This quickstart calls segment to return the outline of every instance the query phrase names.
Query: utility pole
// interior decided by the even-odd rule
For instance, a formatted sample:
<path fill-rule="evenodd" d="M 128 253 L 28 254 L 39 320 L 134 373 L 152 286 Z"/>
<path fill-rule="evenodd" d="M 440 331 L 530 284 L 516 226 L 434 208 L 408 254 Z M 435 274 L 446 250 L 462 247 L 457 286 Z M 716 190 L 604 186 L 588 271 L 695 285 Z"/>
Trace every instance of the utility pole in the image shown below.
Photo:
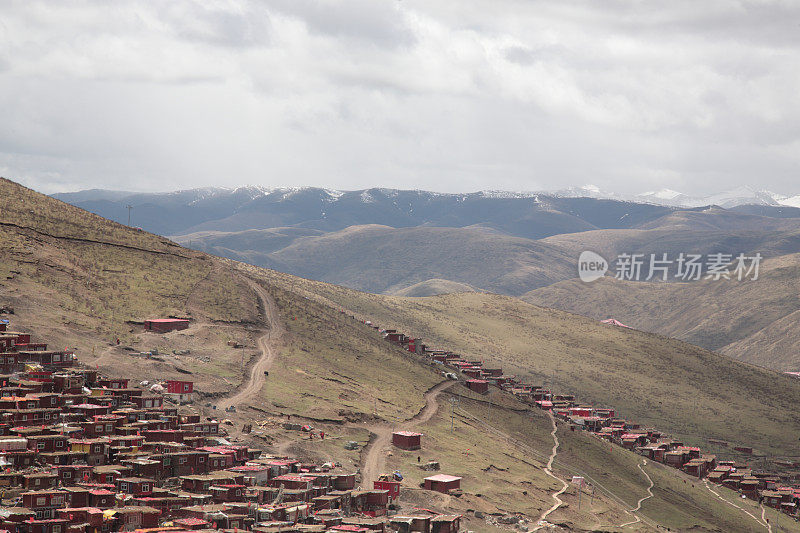
<path fill-rule="evenodd" d="M 130 226 L 131 222 L 131 212 L 133 208 L 133 206 L 129 204 L 124 207 L 128 210 L 128 224 L 126 225 Z"/>
<path fill-rule="evenodd" d="M 459 399 L 455 397 L 451 397 L 450 399 L 451 405 L 451 432 L 454 432 L 454 425 L 455 411 L 456 407 L 459 402 Z"/>

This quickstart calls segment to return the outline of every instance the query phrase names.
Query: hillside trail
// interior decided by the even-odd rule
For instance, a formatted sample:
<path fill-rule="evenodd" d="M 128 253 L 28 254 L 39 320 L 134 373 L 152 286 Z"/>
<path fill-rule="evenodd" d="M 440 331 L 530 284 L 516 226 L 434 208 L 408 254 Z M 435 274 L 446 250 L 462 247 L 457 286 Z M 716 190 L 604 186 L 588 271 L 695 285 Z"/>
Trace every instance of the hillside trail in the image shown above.
<path fill-rule="evenodd" d="M 256 293 L 263 305 L 268 331 L 257 340 L 261 353 L 258 359 L 252 366 L 247 378 L 232 395 L 222 399 L 217 404 L 218 408 L 223 410 L 230 406 L 237 406 L 260 391 L 263 387 L 266 380 L 265 372 L 269 371 L 277 353 L 271 348 L 270 343 L 282 337 L 285 331 L 280 322 L 276 305 L 272 297 L 256 282 L 249 278 L 245 278 L 248 284 Z"/>
<path fill-rule="evenodd" d="M 772 529 L 770 524 L 766 522 L 765 509 L 761 506 L 762 512 L 762 518 L 760 519 L 755 515 L 751 513 L 742 507 L 734 503 L 723 497 L 717 492 L 712 489 L 709 485 L 707 480 L 703 480 L 705 487 L 720 500 L 740 510 L 752 518 L 757 522 L 763 526 L 771 533 Z"/>
<path fill-rule="evenodd" d="M 625 511 L 635 517 L 634 520 L 622 524 L 617 527 L 621 528 L 626 527 L 641 522 L 640 516 L 633 514 L 640 511 L 642 503 L 646 500 L 653 497 L 653 493 L 652 490 L 654 486 L 654 482 L 643 468 L 646 463 L 646 459 L 641 462 L 637 466 L 647 479 L 650 484 L 647 490 L 648 495 L 639 499 L 635 508 Z"/>
<path fill-rule="evenodd" d="M 361 462 L 362 485 L 370 480 L 377 480 L 385 467 L 386 457 L 385 451 L 391 440 L 391 436 L 394 431 L 412 428 L 427 422 L 434 416 L 438 409 L 438 397 L 441 392 L 448 389 L 458 382 L 449 380 L 440 383 L 429 390 L 423 395 L 427 403 L 419 412 L 411 418 L 401 423 L 401 429 L 385 424 L 378 424 L 366 426 L 368 430 L 376 436 L 367 449 L 366 453 Z"/>
<path fill-rule="evenodd" d="M 766 517 L 766 510 L 763 504 L 760 504 L 761 510 L 762 511 L 761 516 L 762 521 L 763 521 L 767 528 L 769 533 L 772 533 L 772 528 Z"/>
<path fill-rule="evenodd" d="M 555 502 L 553 506 L 546 510 L 540 517 L 538 521 L 538 525 L 530 531 L 536 531 L 546 527 L 545 521 L 548 516 L 559 508 L 564 502 L 559 498 L 567 489 L 569 485 L 566 481 L 559 478 L 552 471 L 552 467 L 557 455 L 557 452 L 560 444 L 556 433 L 558 428 L 555 418 L 550 410 L 546 412 L 549 417 L 553 428 L 551 434 L 554 444 L 546 465 L 544 471 L 547 475 L 562 483 L 562 488 L 551 495 Z"/>

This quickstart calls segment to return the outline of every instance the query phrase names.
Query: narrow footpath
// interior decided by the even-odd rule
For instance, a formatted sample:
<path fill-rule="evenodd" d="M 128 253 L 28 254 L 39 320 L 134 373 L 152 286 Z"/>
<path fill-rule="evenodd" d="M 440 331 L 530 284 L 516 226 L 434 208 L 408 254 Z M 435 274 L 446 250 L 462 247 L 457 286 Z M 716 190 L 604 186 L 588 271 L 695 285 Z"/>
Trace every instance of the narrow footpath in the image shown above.
<path fill-rule="evenodd" d="M 708 482 L 704 478 L 703 482 L 706 488 L 719 499 L 724 502 L 740 510 L 752 518 L 757 522 L 763 526 L 770 532 L 772 531 L 770 524 L 766 522 L 765 513 L 763 506 L 762 507 L 762 518 L 760 519 L 755 515 L 751 513 L 742 507 L 734 503 L 723 497 L 709 486 Z"/>
<path fill-rule="evenodd" d="M 562 483 L 562 488 L 551 495 L 554 500 L 554 505 L 544 512 L 540 517 L 537 526 L 531 530 L 536 531 L 546 526 L 546 519 L 550 514 L 558 509 L 564 502 L 559 498 L 567 489 L 569 485 L 567 481 L 561 479 L 552 472 L 552 467 L 557 455 L 557 451 L 560 444 L 556 434 L 558 426 L 552 412 L 546 411 L 549 417 L 553 428 L 551 433 L 554 443 L 552 450 L 544 470 L 547 475 Z"/>
<path fill-rule="evenodd" d="M 636 507 L 627 511 L 625 511 L 634 516 L 634 520 L 620 525 L 620 528 L 632 525 L 641 522 L 641 518 L 637 515 L 632 513 L 640 512 L 642 503 L 646 500 L 653 497 L 652 489 L 654 486 L 654 482 L 644 469 L 642 465 L 646 465 L 646 460 L 644 460 L 639 464 L 637 466 L 647 479 L 649 483 L 647 490 L 648 495 L 638 500 Z"/>

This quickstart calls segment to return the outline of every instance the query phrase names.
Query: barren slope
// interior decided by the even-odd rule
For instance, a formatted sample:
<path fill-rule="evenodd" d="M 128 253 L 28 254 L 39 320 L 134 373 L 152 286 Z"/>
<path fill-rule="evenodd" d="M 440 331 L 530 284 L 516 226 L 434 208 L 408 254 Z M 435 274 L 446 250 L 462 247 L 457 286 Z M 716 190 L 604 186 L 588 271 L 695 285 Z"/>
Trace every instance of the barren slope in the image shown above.
<path fill-rule="evenodd" d="M 534 304 L 558 308 L 598 319 L 613 317 L 632 327 L 679 338 L 700 346 L 719 351 L 736 359 L 780 370 L 795 370 L 800 368 L 800 330 L 797 326 L 797 312 L 800 308 L 800 253 L 763 261 L 758 280 L 739 281 L 735 280 L 706 280 L 684 283 L 641 283 L 621 281 L 608 277 L 589 284 L 574 280 L 535 290 L 523 296 L 524 300 Z"/>
<path fill-rule="evenodd" d="M 718 439 L 749 444 L 766 454 L 796 455 L 796 434 L 800 429 L 800 417 L 793 406 L 800 400 L 800 381 L 705 350 L 684 342 L 638 331 L 604 325 L 584 317 L 531 305 L 514 298 L 488 294 L 469 293 L 410 299 L 367 294 L 304 280 L 309 297 L 323 298 L 381 324 L 386 324 L 439 345 L 457 350 L 464 355 L 497 363 L 508 373 L 521 375 L 531 382 L 550 384 L 560 391 L 575 393 L 584 401 L 616 407 L 621 415 L 651 425 L 709 449 L 707 439 Z"/>

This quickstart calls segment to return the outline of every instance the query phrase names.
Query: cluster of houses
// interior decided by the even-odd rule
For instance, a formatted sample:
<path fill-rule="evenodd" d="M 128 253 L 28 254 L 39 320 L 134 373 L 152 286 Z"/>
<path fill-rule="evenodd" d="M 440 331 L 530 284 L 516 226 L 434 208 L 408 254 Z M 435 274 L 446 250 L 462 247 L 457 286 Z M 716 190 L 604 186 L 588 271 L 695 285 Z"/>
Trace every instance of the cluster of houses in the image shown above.
<path fill-rule="evenodd" d="M 192 394 L 191 382 L 174 381 L 156 392 L 130 386 L 128 378 L 110 378 L 79 364 L 72 353 L 47 350 L 47 344 L 31 342 L 30 334 L 8 331 L 8 324 L 0 323 L 0 499 L 0 531 L 15 533 L 102 533 L 124 531 L 185 533 L 201 531 L 310 532 L 340 532 L 363 533 L 390 531 L 437 533 L 458 533 L 461 517 L 419 510 L 412 516 L 400 516 L 394 511 L 400 492 L 400 481 L 380 480 L 369 490 L 356 486 L 356 475 L 330 463 L 310 464 L 291 458 L 270 456 L 257 449 L 232 443 L 218 420 L 185 413 L 179 404 Z M 450 480 L 432 491 L 454 486 Z"/>
<path fill-rule="evenodd" d="M 702 453 L 700 448 L 688 446 L 653 429 L 643 428 L 638 424 L 616 417 L 614 409 L 580 405 L 572 394 L 555 394 L 546 387 L 526 384 L 514 375 L 504 375 L 502 368 L 488 367 L 481 361 L 469 361 L 452 351 L 428 348 L 419 338 L 414 338 L 392 329 L 382 329 L 366 320 L 365 324 L 379 331 L 385 339 L 408 351 L 424 357 L 429 363 L 442 366 L 444 375 L 460 381 L 468 388 L 476 393 L 487 394 L 491 385 L 513 395 L 521 401 L 551 412 L 555 417 L 567 422 L 572 430 L 581 429 L 592 433 L 596 436 L 658 462 L 677 468 L 692 476 L 723 485 L 765 505 L 773 507 L 796 518 L 800 518 L 800 486 L 791 484 L 791 480 L 770 472 L 755 470 L 738 461 L 717 460 L 716 456 Z M 747 447 L 734 447 L 736 451 L 752 455 L 752 449 Z M 800 469 L 800 461 L 787 466 Z"/>

